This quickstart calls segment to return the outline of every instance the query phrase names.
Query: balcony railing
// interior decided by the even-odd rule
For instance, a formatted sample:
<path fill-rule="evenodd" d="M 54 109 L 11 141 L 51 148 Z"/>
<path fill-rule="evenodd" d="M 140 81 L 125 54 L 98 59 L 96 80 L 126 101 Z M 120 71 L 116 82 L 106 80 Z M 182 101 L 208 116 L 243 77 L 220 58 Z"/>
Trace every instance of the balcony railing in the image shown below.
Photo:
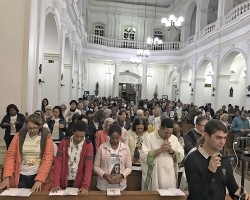
<path fill-rule="evenodd" d="M 215 30 L 216 22 L 212 22 L 214 23 L 211 23 L 204 27 L 201 32 L 201 37 L 203 37 L 209 33 L 210 33 Z"/>
<path fill-rule="evenodd" d="M 150 46 L 152 47 L 147 46 L 146 42 L 137 41 L 127 40 L 120 40 L 112 39 L 96 35 L 88 34 L 87 39 L 89 43 L 92 43 L 105 46 L 118 48 L 133 49 L 146 49 L 155 51 L 164 50 L 178 50 L 182 47 L 181 42 L 163 42 L 162 44 L 155 46 Z"/>
<path fill-rule="evenodd" d="M 186 39 L 185 46 L 191 44 L 193 41 L 194 43 L 194 35 L 190 36 L 187 40 Z"/>
<path fill-rule="evenodd" d="M 246 1 L 233 8 L 226 16 L 225 19 L 225 23 L 228 23 L 236 19 L 243 14 L 250 10 L 250 0 L 249 0 L 247 1 Z"/>

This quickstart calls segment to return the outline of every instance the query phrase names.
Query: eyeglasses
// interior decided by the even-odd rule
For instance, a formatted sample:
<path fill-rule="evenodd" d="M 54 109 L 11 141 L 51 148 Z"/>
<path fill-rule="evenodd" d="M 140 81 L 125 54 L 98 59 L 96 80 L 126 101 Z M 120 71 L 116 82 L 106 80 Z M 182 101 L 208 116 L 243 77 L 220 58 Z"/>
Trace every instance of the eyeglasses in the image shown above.
<path fill-rule="evenodd" d="M 35 131 L 39 129 L 39 127 L 30 127 L 32 128 L 27 128 L 28 131 Z"/>

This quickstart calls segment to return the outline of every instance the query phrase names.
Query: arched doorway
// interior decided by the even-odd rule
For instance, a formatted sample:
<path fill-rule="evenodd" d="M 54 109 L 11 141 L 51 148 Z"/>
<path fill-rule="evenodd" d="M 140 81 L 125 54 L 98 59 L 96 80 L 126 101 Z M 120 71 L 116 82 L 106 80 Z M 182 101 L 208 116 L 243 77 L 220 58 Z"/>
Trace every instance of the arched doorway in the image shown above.
<path fill-rule="evenodd" d="M 220 107 L 223 105 L 231 104 L 233 105 L 237 105 L 241 107 L 245 105 L 245 95 L 246 81 L 245 77 L 246 63 L 246 58 L 245 54 L 241 51 L 237 51 L 233 51 L 229 53 L 225 56 L 219 69 L 218 78 L 218 89 L 217 106 Z"/>
<path fill-rule="evenodd" d="M 139 100 L 141 96 L 141 76 L 132 72 L 131 71 L 128 75 L 126 72 L 120 72 L 119 75 L 119 98 L 121 98 L 121 97 L 128 101 L 132 101 L 137 102 L 138 98 Z"/>
<path fill-rule="evenodd" d="M 72 72 L 71 74 L 72 68 L 72 55 L 70 45 L 69 38 L 65 38 L 65 42 L 64 59 L 64 64 L 62 86 L 62 102 L 66 105 L 68 105 L 71 99 L 71 82 Z"/>
<path fill-rule="evenodd" d="M 213 70 L 211 61 L 207 59 L 204 59 L 198 67 L 196 75 L 195 84 L 195 98 L 194 103 L 199 106 L 206 105 L 206 103 L 211 103 L 212 87 L 212 82 Z"/>
<path fill-rule="evenodd" d="M 60 77 L 61 72 L 60 65 L 60 57 L 58 41 L 58 35 L 57 26 L 54 15 L 50 13 L 46 16 L 45 21 L 45 31 L 44 46 L 43 55 L 42 76 L 45 83 L 42 84 L 42 99 L 46 97 L 49 101 L 50 105 L 55 106 L 56 104 L 57 106 L 60 101 Z"/>

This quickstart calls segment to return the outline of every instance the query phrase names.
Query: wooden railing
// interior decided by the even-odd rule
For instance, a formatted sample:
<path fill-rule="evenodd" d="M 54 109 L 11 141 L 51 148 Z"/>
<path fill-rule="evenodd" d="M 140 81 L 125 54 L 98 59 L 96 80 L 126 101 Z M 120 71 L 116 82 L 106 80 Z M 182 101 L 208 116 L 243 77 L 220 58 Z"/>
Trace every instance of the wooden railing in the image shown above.
<path fill-rule="evenodd" d="M 105 46 L 118 48 L 131 49 L 146 49 L 154 51 L 167 50 L 178 50 L 182 47 L 181 42 L 164 42 L 161 44 L 160 45 L 148 46 L 146 42 L 137 41 L 127 40 L 120 40 L 112 39 L 96 35 L 88 34 L 87 38 L 88 42 L 88 43 L 92 43 Z"/>
<path fill-rule="evenodd" d="M 243 14 L 250 10 L 250 0 L 246 1 L 233 8 L 225 17 L 225 23 L 228 23 L 236 19 Z"/>

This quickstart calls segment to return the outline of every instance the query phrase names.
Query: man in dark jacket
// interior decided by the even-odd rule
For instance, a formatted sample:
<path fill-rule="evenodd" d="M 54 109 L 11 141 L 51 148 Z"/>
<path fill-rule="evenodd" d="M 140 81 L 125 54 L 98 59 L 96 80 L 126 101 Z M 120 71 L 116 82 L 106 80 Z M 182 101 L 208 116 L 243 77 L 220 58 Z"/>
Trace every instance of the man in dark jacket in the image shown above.
<path fill-rule="evenodd" d="M 204 144 L 198 147 L 198 149 L 189 154 L 186 158 L 184 162 L 185 170 L 188 184 L 189 192 L 188 200 L 225 200 L 226 187 L 232 199 L 239 199 L 240 193 L 240 189 L 237 184 L 234 177 L 231 165 L 229 159 L 222 159 L 220 152 L 225 144 L 227 136 L 227 129 L 222 122 L 216 119 L 211 119 L 213 120 L 208 121 L 205 127 L 204 135 L 205 139 Z M 247 193 L 244 193 L 245 199 L 249 200 L 249 197 Z"/>

